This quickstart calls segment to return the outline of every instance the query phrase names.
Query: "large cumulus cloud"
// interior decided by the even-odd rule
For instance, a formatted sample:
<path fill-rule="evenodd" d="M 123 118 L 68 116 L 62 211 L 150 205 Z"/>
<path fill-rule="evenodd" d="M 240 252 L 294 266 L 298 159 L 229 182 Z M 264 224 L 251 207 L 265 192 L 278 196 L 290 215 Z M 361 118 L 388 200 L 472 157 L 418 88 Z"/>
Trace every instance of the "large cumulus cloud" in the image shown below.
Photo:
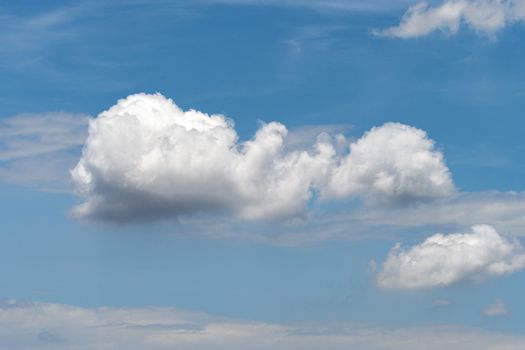
<path fill-rule="evenodd" d="M 398 244 L 390 252 L 377 277 L 378 286 L 389 289 L 413 289 L 445 286 L 463 281 L 481 281 L 489 277 L 513 273 L 518 270 L 525 268 L 525 251 L 519 241 L 500 235 L 492 226 L 486 225 L 472 226 L 472 232 L 451 234 L 447 235 L 437 234 L 431 236 L 421 243 L 405 250 Z"/>
<path fill-rule="evenodd" d="M 78 217 L 114 221 L 122 221 L 167 218 L 200 211 L 225 212 L 247 219 L 286 219 L 302 215 L 316 192 L 323 199 L 357 197 L 391 200 L 424 199 L 449 195 L 454 189 L 450 176 L 441 154 L 422 130 L 391 122 L 371 130 L 360 139 L 346 146 L 346 151 L 340 152 L 340 138 L 332 139 L 328 134 L 321 134 L 310 148 L 289 150 L 285 147 L 288 130 L 279 122 L 263 123 L 252 139 L 241 143 L 231 120 L 222 115 L 209 115 L 195 110 L 183 111 L 170 100 L 161 95 L 135 94 L 125 98 L 90 122 L 89 133 L 80 161 L 72 172 L 73 179 L 85 201 L 73 210 Z"/>

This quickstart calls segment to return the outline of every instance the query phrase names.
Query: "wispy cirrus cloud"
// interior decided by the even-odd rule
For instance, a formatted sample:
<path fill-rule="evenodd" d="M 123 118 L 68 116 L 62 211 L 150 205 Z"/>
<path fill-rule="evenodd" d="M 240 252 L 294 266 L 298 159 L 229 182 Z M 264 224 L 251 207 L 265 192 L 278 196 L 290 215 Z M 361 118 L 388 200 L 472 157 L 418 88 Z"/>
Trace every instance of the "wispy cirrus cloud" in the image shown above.
<path fill-rule="evenodd" d="M 525 223 L 525 193 L 519 192 L 480 191 L 482 192 L 461 192 L 448 197 L 429 203 L 422 203 L 396 208 L 363 208 L 347 214 L 339 214 L 327 220 L 335 223 L 354 222 L 364 226 L 388 227 L 392 230 L 413 227 L 438 226 L 469 227 L 483 222 L 494 226 L 500 230 L 518 236 L 524 235 L 522 228 Z"/>
<path fill-rule="evenodd" d="M 87 127 L 89 116 L 84 114 L 76 114 L 60 112 L 34 113 L 30 113 L 22 114 L 0 120 L 0 161 L 9 161 L 15 159 L 39 156 L 43 154 L 65 150 L 75 145 L 81 145 L 85 140 L 87 133 Z"/>
<path fill-rule="evenodd" d="M 84 114 L 76 114 L 64 112 L 49 112 L 36 114 L 27 113 L 5 118 L 0 121 L 0 179 L 9 182 L 33 186 L 45 189 L 62 190 L 70 187 L 69 170 L 73 166 L 87 135 L 88 116 Z"/>
<path fill-rule="evenodd" d="M 76 5 L 60 7 L 38 13 L 32 13 L 16 14 L 5 11 L 0 11 L 0 54 L 1 64 L 8 66 L 25 66 L 33 64 L 38 61 L 47 50 L 76 38 L 76 25 L 75 21 L 81 16 L 84 10 L 83 5 Z"/>
<path fill-rule="evenodd" d="M 330 12 L 382 12 L 405 6 L 414 1 L 408 0 L 392 0 L 394 1 L 376 0 L 363 1 L 355 0 L 270 0 L 201 0 L 204 2 L 220 4 L 228 4 L 246 6 L 250 5 L 255 6 L 269 6 L 288 7 L 303 8 L 317 11 Z"/>
<path fill-rule="evenodd" d="M 280 228 L 277 235 L 274 227 L 260 224 L 250 227 L 251 235 L 243 234 L 247 229 L 246 225 L 230 220 L 219 220 L 215 218 L 212 223 L 208 220 L 186 218 L 178 223 L 212 238 L 241 239 L 248 239 L 264 244 L 283 246 L 306 246 L 325 241 L 375 239 L 402 240 L 408 237 L 423 237 L 430 232 L 438 230 L 460 230 L 483 223 L 491 225 L 499 231 L 517 237 L 525 235 L 523 228 L 525 224 L 525 193 L 517 192 L 491 192 L 458 193 L 446 198 L 425 202 L 405 203 L 401 205 L 379 206 L 343 201 L 336 207 L 323 208 L 323 203 L 317 208 L 312 208 L 304 224 L 286 225 Z"/>

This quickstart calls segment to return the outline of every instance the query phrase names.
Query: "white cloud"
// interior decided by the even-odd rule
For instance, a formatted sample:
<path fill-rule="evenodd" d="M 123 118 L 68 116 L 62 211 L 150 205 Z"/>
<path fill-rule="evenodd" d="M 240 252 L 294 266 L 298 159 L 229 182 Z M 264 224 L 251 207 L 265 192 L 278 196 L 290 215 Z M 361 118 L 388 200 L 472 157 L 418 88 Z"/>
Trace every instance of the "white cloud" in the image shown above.
<path fill-rule="evenodd" d="M 441 31 L 447 33 L 456 33 L 462 24 L 465 24 L 474 30 L 481 33 L 491 35 L 508 25 L 515 22 L 523 22 L 525 19 L 525 0 L 447 0 L 435 7 L 431 7 L 425 2 L 421 2 L 409 8 L 403 17 L 399 25 L 397 26 L 375 31 L 375 35 L 403 38 L 413 38 L 427 35 L 435 31 Z"/>
<path fill-rule="evenodd" d="M 345 197 L 358 194 L 374 198 L 404 200 L 446 197 L 454 191 L 448 168 L 444 164 L 442 153 L 435 151 L 434 142 L 428 138 L 424 131 L 405 125 L 394 123 L 388 123 L 380 127 L 373 128 L 361 138 L 350 145 L 350 154 L 341 160 L 339 165 L 335 167 L 328 186 L 325 191 L 327 196 Z"/>
<path fill-rule="evenodd" d="M 161 95 L 135 94 L 122 100 L 90 122 L 89 134 L 81 159 L 72 174 L 80 192 L 87 200 L 75 209 L 75 214 L 80 217 L 114 221 L 142 220 L 176 217 L 182 214 L 202 211 L 229 212 L 246 219 L 274 218 L 285 219 L 303 215 L 307 203 L 312 200 L 314 191 L 326 199 L 337 197 L 361 197 L 384 201 L 437 198 L 451 194 L 454 188 L 441 154 L 422 130 L 392 122 L 373 129 L 342 152 L 341 142 L 346 143 L 344 137 L 321 134 L 309 149 L 286 149 L 287 128 L 278 122 L 263 124 L 251 140 L 240 142 L 232 121 L 221 115 L 209 115 L 195 110 L 183 111 L 170 100 Z"/>
<path fill-rule="evenodd" d="M 28 113 L 6 118 L 0 121 L 0 179 L 9 182 L 40 187 L 48 189 L 65 189 L 68 185 L 68 171 L 73 166 L 87 135 L 88 116 L 63 112 L 47 112 L 49 113 L 32 114 Z"/>
<path fill-rule="evenodd" d="M 398 244 L 390 251 L 377 276 L 377 283 L 380 287 L 388 289 L 413 289 L 445 286 L 464 281 L 481 281 L 489 277 L 512 273 L 525 267 L 525 252 L 518 240 L 501 236 L 493 227 L 486 225 L 472 226 L 472 232 L 468 233 L 445 234 L 435 234 L 428 238 L 422 243 L 405 250 Z"/>
<path fill-rule="evenodd" d="M 503 316 L 508 314 L 508 310 L 506 306 L 501 299 L 496 299 L 495 303 L 482 310 L 482 314 L 486 316 Z"/>
<path fill-rule="evenodd" d="M 424 343 L 427 350 L 437 350 L 442 348 L 493 350 L 505 348 L 511 350 L 524 348 L 525 340 L 522 336 L 500 333 L 479 331 L 450 326 L 446 327 L 391 329 L 363 327 L 341 323 L 332 325 L 311 324 L 280 324 L 229 319 L 164 307 L 120 308 L 105 308 L 89 309 L 60 304 L 5 301 L 0 304 L 0 348 L 14 350 L 38 349 L 49 350 L 73 349 L 92 350 L 117 349 L 138 350 L 148 349 L 155 350 L 171 349 L 188 350 L 259 350 L 266 349 L 285 350 L 352 349 L 375 350 L 419 350 Z"/>

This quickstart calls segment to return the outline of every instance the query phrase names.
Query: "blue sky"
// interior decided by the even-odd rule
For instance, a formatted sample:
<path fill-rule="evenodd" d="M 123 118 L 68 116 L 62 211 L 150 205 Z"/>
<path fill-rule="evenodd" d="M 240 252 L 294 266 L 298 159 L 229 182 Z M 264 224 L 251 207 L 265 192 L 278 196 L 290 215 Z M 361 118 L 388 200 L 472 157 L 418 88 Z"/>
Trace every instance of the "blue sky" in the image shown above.
<path fill-rule="evenodd" d="M 0 321 L 2 349 L 99 347 L 98 338 L 116 347 L 163 349 L 187 340 L 172 325 L 191 325 L 185 349 L 259 349 L 258 337 L 274 340 L 273 348 L 296 349 L 328 343 L 334 348 L 406 349 L 423 342 L 440 347 L 447 339 L 467 349 L 523 348 L 525 337 L 523 302 L 525 254 L 520 242 L 525 230 L 524 158 L 525 54 L 525 4 L 521 1 L 460 0 L 432 1 L 426 7 L 411 1 L 204 1 L 179 1 L 75 1 L 3 2 L 0 6 L 0 200 L 2 228 L 0 235 Z M 90 331 L 92 317 L 104 327 L 118 323 L 133 344 Z M 40 320 L 28 327 L 23 321 L 37 316 Z M 229 340 L 210 344 L 206 336 Z M 269 150 L 281 141 L 282 149 Z"/>

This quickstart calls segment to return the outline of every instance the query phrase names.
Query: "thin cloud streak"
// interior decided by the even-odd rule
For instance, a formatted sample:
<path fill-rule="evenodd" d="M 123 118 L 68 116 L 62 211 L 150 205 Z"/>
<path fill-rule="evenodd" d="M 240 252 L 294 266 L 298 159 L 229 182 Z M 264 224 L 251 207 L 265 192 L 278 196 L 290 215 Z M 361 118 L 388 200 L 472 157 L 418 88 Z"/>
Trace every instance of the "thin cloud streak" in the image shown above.
<path fill-rule="evenodd" d="M 364 1 L 356 0 L 201 0 L 204 2 L 219 4 L 228 4 L 244 6 L 267 6 L 303 8 L 317 11 L 326 12 L 381 12 L 390 11 L 394 9 L 400 8 L 414 2 L 410 0 L 395 0 L 391 1 L 377 0 Z"/>
<path fill-rule="evenodd" d="M 0 179 L 7 182 L 26 185 L 48 190 L 71 190 L 71 182 L 69 178 L 69 171 L 80 153 L 81 147 L 87 136 L 88 115 L 63 112 L 50 112 L 37 114 L 26 113 L 0 120 Z"/>

